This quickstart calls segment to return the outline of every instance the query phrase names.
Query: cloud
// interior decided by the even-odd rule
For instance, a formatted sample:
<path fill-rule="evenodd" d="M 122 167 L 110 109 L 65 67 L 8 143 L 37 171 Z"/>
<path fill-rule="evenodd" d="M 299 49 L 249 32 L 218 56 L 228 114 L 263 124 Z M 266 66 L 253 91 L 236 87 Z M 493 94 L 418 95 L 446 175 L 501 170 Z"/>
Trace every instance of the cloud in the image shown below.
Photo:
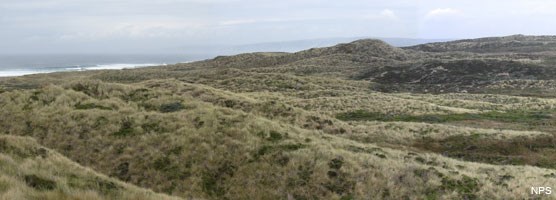
<path fill-rule="evenodd" d="M 58 39 L 64 40 L 91 39 L 124 38 L 136 39 L 155 38 L 182 37 L 187 33 L 194 31 L 199 31 L 204 29 L 208 26 L 205 22 L 196 20 L 157 16 L 139 16 L 129 17 L 130 16 L 116 19 L 109 17 L 81 17 L 73 19 L 68 19 L 60 22 L 62 30 L 59 30 L 60 36 Z M 86 26 L 81 25 L 86 23 Z"/>
<path fill-rule="evenodd" d="M 380 14 L 383 17 L 391 19 L 398 19 L 397 15 L 391 10 L 389 9 L 385 9 L 381 11 Z"/>
<path fill-rule="evenodd" d="M 450 8 L 436 8 L 438 9 L 431 10 L 425 15 L 425 19 L 431 19 L 441 17 L 454 16 L 461 15 L 462 13 L 461 11 L 456 9 Z"/>
<path fill-rule="evenodd" d="M 310 21 L 321 20 L 329 20 L 334 19 L 336 18 L 328 17 L 310 17 L 298 18 L 294 18 L 288 17 L 290 18 L 280 17 L 282 18 L 277 18 L 247 19 L 240 19 L 228 20 L 220 21 L 216 24 L 223 26 L 243 25 L 247 24 L 266 23 L 292 22 Z"/>
<path fill-rule="evenodd" d="M 354 12 L 355 13 L 345 13 L 327 14 L 326 16 L 322 16 L 322 13 L 317 13 L 321 15 L 317 15 L 293 16 L 277 16 L 270 18 L 253 18 L 235 19 L 218 21 L 216 24 L 223 26 L 227 26 L 244 25 L 262 23 L 272 23 L 295 22 L 322 21 L 325 20 L 362 20 L 360 19 L 369 20 L 395 20 L 399 19 L 396 13 L 389 9 L 384 9 L 379 12 L 367 13 L 363 14 Z"/>
<path fill-rule="evenodd" d="M 258 23 L 275 22 L 280 22 L 293 21 L 295 20 L 283 19 L 239 19 L 235 20 L 229 20 L 221 21 L 217 24 L 225 26 L 237 25 L 250 24 Z"/>

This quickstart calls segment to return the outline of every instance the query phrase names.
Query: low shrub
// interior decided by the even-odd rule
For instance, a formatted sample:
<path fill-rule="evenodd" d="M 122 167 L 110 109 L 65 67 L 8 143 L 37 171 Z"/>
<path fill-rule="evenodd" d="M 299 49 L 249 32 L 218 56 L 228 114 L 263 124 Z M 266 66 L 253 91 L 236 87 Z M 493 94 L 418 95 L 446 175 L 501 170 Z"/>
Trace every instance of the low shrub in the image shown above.
<path fill-rule="evenodd" d="M 181 110 L 185 108 L 185 106 L 180 102 L 175 102 L 171 103 L 163 104 L 160 106 L 160 112 L 165 113 L 176 112 Z"/>

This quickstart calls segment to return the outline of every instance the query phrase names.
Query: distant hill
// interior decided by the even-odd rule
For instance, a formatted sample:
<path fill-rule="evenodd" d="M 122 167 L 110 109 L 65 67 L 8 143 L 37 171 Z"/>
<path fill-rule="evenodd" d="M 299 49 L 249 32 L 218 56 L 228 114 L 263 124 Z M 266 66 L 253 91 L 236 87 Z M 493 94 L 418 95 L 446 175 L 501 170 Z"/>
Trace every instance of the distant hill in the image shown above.
<path fill-rule="evenodd" d="M 439 42 L 424 44 L 408 47 L 405 49 L 410 49 L 422 51 L 433 52 L 464 51 L 470 52 L 485 53 L 512 52 L 519 53 L 523 53 L 545 51 L 552 51 L 556 50 L 556 36 L 537 36 L 515 35 L 500 37 L 490 37 L 475 39 L 469 39 L 446 42 Z"/>
<path fill-rule="evenodd" d="M 461 43 L 480 45 L 484 43 L 495 44 L 499 46 L 498 53 L 514 53 L 518 51 L 530 50 L 528 54 L 515 54 L 487 55 L 473 54 L 452 50 L 431 54 L 426 51 L 421 51 L 422 46 L 415 46 L 403 48 L 395 47 L 381 40 L 369 39 L 362 39 L 347 43 L 343 43 L 328 47 L 314 48 L 293 53 L 249 53 L 230 56 L 220 56 L 213 60 L 208 60 L 196 63 L 195 66 L 202 66 L 210 68 L 235 68 L 250 69 L 258 71 L 281 71 L 305 75 L 326 74 L 334 74 L 358 80 L 370 80 L 374 82 L 374 88 L 384 92 L 398 92 L 402 91 L 417 92 L 479 92 L 493 84 L 497 84 L 502 81 L 521 80 L 554 80 L 556 76 L 556 71 L 552 64 L 556 56 L 544 53 L 547 49 L 543 46 L 538 46 L 538 41 L 551 41 L 549 36 L 531 37 L 517 35 L 499 38 L 487 38 L 439 43 L 430 43 L 425 45 L 448 47 L 457 46 Z M 509 43 L 518 39 L 525 42 L 518 48 L 510 47 Z"/>
<path fill-rule="evenodd" d="M 391 38 L 369 37 L 351 37 L 347 38 L 333 38 L 315 39 L 299 40 L 275 42 L 271 42 L 239 45 L 198 45 L 181 47 L 180 49 L 188 53 L 200 54 L 223 55 L 229 55 L 252 52 L 295 52 L 305 50 L 305 49 L 323 47 L 332 46 L 339 43 L 345 43 L 357 40 L 366 39 L 378 39 L 397 47 L 402 47 L 428 43 L 448 41 L 450 39 L 424 39 L 402 38 Z"/>

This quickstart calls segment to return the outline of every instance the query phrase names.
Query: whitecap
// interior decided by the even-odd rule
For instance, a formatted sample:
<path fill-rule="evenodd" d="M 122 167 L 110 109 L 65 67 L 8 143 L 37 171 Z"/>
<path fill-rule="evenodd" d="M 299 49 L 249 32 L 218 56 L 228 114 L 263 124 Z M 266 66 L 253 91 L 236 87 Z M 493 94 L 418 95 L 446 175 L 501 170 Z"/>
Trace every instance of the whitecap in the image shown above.
<path fill-rule="evenodd" d="M 0 77 L 10 77 L 27 75 L 32 74 L 36 74 L 56 72 L 71 71 L 76 71 L 99 70 L 114 70 L 129 69 L 145 67 L 156 66 L 164 66 L 168 64 L 160 64 L 148 63 L 146 64 L 106 64 L 86 67 L 84 66 L 79 66 L 79 65 L 62 68 L 40 69 L 41 68 L 35 69 L 24 69 L 4 70 L 0 70 Z"/>

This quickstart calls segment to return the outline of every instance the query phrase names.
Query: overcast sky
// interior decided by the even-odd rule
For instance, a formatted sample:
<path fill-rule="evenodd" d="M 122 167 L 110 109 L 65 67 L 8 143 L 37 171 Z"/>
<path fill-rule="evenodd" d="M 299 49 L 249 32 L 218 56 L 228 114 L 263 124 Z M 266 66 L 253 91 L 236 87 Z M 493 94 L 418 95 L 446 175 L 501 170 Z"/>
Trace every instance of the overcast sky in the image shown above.
<path fill-rule="evenodd" d="M 117 52 L 130 52 L 174 50 L 184 46 L 228 44 L 241 44 L 335 37 L 356 37 L 365 36 L 439 39 L 448 38 L 469 38 L 517 34 L 544 35 L 556 34 L 556 1 L 546 0 L 392 0 L 387 1 L 367 0 L 336 0 L 332 1 L 318 0 L 0 0 L 0 53 Z"/>

